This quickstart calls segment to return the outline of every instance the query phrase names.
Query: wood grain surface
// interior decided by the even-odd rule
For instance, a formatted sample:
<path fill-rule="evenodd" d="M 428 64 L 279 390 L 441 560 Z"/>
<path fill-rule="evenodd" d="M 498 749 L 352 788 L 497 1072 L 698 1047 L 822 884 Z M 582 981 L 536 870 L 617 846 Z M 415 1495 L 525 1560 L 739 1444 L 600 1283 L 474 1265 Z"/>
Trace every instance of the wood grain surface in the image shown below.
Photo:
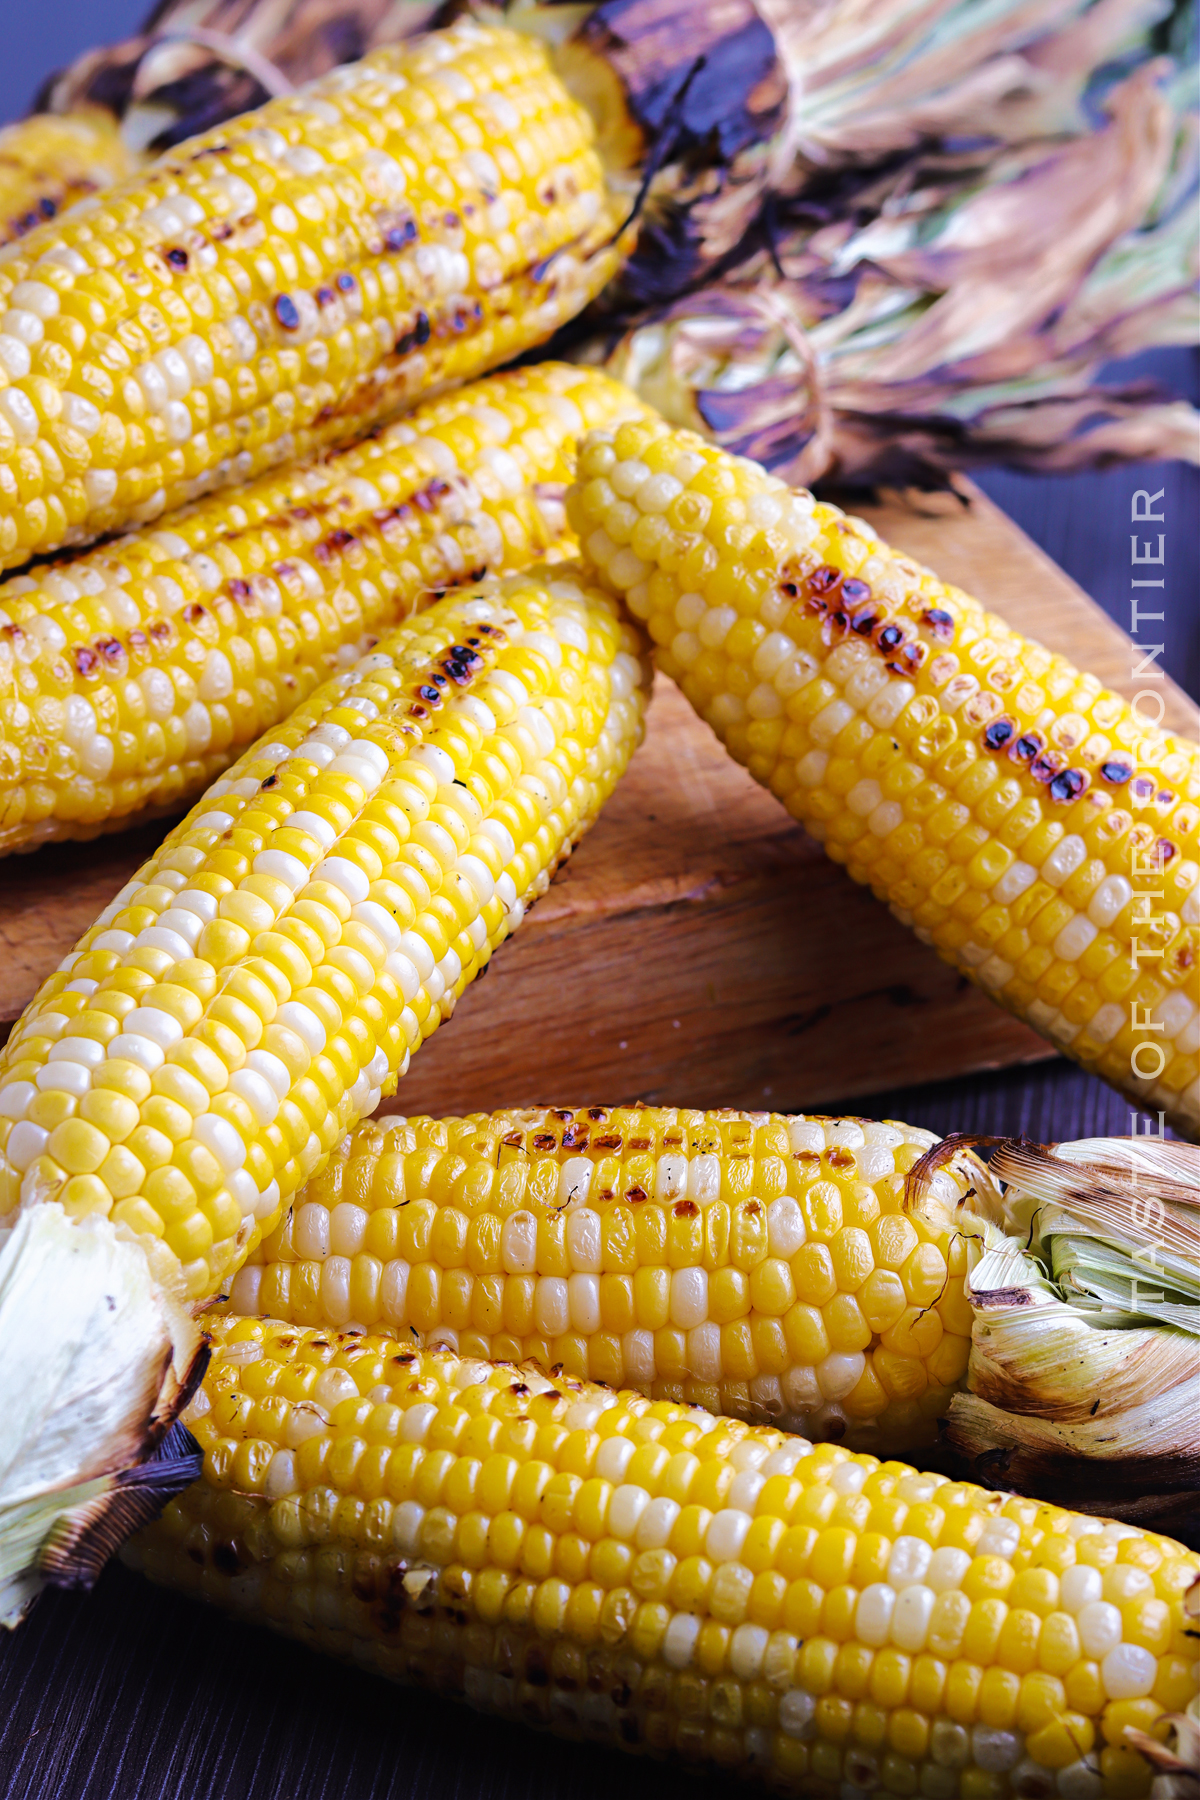
<path fill-rule="evenodd" d="M 852 882 L 725 753 L 671 683 L 658 680 L 645 743 L 596 827 L 520 930 L 417 1059 L 393 1106 L 406 1111 L 460 1111 L 539 1101 L 648 1099 L 693 1105 L 810 1106 L 887 1087 L 1045 1057 L 1050 1048 L 953 972 Z M 1017 626 L 1128 692 L 1131 654 L 1126 636 L 977 489 L 964 487 L 963 497 L 899 498 L 860 510 L 888 539 L 978 595 Z M 60 846 L 6 862 L 0 871 L 0 1021 L 12 1021 L 106 901 L 156 845 L 160 825 L 83 844 Z M 1178 689 L 1169 689 L 1170 723 L 1195 730 L 1196 708 Z"/>

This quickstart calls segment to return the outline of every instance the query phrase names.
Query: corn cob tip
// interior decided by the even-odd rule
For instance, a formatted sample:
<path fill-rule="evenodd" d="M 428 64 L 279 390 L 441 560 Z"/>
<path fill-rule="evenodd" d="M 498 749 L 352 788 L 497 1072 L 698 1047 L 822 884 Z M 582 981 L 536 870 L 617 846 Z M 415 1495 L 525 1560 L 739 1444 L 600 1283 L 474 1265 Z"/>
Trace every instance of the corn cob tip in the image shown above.
<path fill-rule="evenodd" d="M 0 1457 L 0 1626 L 16 1626 L 47 1578 L 61 1585 L 86 1585 L 99 1567 L 84 1543 L 104 1542 L 99 1561 L 115 1547 L 104 1520 L 116 1503 L 125 1524 L 116 1541 L 146 1512 L 130 1502 L 141 1469 L 198 1383 L 208 1357 L 201 1333 L 183 1302 L 153 1279 L 144 1251 L 105 1219 L 94 1218 L 82 1229 L 55 1203 L 25 1209 L 0 1239 L 0 1417 L 5 1422 Z M 150 1483 L 160 1506 L 174 1490 L 160 1470 Z M 175 1488 L 191 1478 L 191 1464 L 183 1463 Z"/>

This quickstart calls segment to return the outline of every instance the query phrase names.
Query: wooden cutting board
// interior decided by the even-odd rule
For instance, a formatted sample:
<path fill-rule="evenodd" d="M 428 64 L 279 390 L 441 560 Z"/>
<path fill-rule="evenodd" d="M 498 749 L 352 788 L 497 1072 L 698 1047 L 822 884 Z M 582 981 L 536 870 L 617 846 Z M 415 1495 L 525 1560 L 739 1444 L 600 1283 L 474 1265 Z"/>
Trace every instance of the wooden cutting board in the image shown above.
<path fill-rule="evenodd" d="M 643 747 L 594 830 L 513 939 L 414 1063 L 392 1110 L 460 1112 L 535 1102 L 618 1102 L 635 1098 L 694 1106 L 807 1109 L 825 1101 L 1047 1057 L 1049 1046 L 962 980 L 821 853 L 774 800 L 733 763 L 669 681 L 659 678 Z M 897 499 L 857 509 L 890 541 L 978 596 L 1017 626 L 1122 691 L 1130 691 L 1131 644 L 1122 631 L 978 490 L 963 482 L 961 497 Z M 0 1034 L 158 840 L 160 825 L 84 844 L 60 846 L 0 863 Z M 1180 690 L 1167 690 L 1168 724 L 1195 734 L 1198 711 Z"/>

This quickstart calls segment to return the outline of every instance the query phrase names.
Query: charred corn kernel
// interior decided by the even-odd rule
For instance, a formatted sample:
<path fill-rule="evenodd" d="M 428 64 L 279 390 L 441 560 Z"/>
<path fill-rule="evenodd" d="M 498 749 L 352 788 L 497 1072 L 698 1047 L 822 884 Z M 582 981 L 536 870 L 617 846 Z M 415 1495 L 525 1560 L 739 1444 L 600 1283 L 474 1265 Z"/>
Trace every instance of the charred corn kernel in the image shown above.
<path fill-rule="evenodd" d="M 570 448 L 581 431 L 639 407 L 619 384 L 556 364 L 491 378 L 419 407 L 411 418 L 341 453 L 252 481 L 235 496 L 213 495 L 172 516 L 169 529 L 144 529 L 111 546 L 0 584 L 0 682 L 13 681 L 15 699 L 0 705 L 0 852 L 112 828 L 138 809 L 179 805 L 219 774 L 255 737 L 292 711 L 322 679 L 366 653 L 377 636 L 439 591 L 530 560 L 560 543 L 565 527 L 561 504 Z"/>
<path fill-rule="evenodd" d="M 37 113 L 0 130 L 0 243 L 11 242 L 53 219 L 72 204 L 127 175 L 136 163 L 123 141 L 115 118 L 99 108 L 66 115 Z M 5 353 L 5 345 L 0 342 L 0 363 L 13 375 Z M 25 371 L 18 367 L 15 378 Z"/>
<path fill-rule="evenodd" d="M 933 1140 L 928 1133 L 891 1122 L 669 1109 L 590 1107 L 572 1111 L 528 1110 L 446 1119 L 373 1120 L 356 1127 L 299 1195 L 293 1215 L 260 1243 L 231 1285 L 228 1310 L 345 1327 L 404 1329 L 473 1356 L 563 1361 L 566 1336 L 578 1337 L 580 1375 L 725 1412 L 859 1445 L 908 1447 L 935 1440 L 937 1416 L 967 1369 L 971 1316 L 945 1324 L 937 1291 L 918 1308 L 907 1303 L 904 1282 L 926 1289 L 959 1233 L 954 1207 L 983 1172 L 974 1162 L 955 1162 L 922 1214 L 906 1214 L 903 1172 Z M 875 1267 L 883 1255 L 898 1263 L 898 1274 Z M 285 1270 L 299 1278 L 283 1296 Z M 532 1307 L 517 1303 L 529 1285 Z"/>
<path fill-rule="evenodd" d="M 1200 1560 L 1151 1535 L 906 1468 L 667 1401 L 413 1347 L 406 1334 L 345 1334 L 231 1317 L 214 1321 L 214 1361 L 185 1420 L 204 1450 L 204 1474 L 126 1547 L 126 1559 L 155 1579 L 393 1678 L 460 1695 L 474 1706 L 558 1730 L 755 1776 L 777 1791 L 812 1794 L 814 1786 L 945 1800 L 1089 1796 L 1111 1800 L 1146 1789 L 1152 1770 L 1114 1737 L 1130 1725 L 1158 1727 L 1159 1705 L 1144 1697 L 1168 1662 L 1118 1635 L 1105 1655 L 1090 1705 L 1072 1704 L 1061 1684 L 1045 1683 L 1033 1701 L 1004 1661 L 948 1663 L 934 1622 L 961 1590 L 973 1559 L 944 1538 L 971 1539 L 987 1562 L 1006 1564 L 1010 1594 L 1051 1531 L 1064 1545 L 1145 1543 L 1172 1558 L 1173 1601 L 1200 1575 Z M 853 1501 L 893 1504 L 888 1533 L 833 1526 L 804 1546 L 802 1516 L 832 1514 Z M 1089 1592 L 1086 1564 L 1063 1565 L 1071 1605 Z M 694 1503 L 699 1492 L 722 1496 L 714 1508 Z"/>
<path fill-rule="evenodd" d="M 475 376 L 540 341 L 583 306 L 619 265 L 614 216 L 587 116 L 551 72 L 544 47 L 529 38 L 467 22 L 332 71 L 301 91 L 223 124 L 10 246 L 0 261 L 0 313 L 5 334 L 21 349 L 0 393 L 0 567 L 129 524 L 322 447 L 348 440 L 437 387 Z"/>
<path fill-rule="evenodd" d="M 1193 1137 L 1200 1133 L 1200 1017 L 1194 985 L 1200 932 L 1200 761 L 1195 747 L 1158 729 L 1144 698 L 1141 712 L 876 538 L 870 527 L 687 434 L 643 421 L 586 439 L 567 510 L 588 558 L 649 629 L 660 661 L 733 753 L 863 883 L 955 967 L 1081 1062 Z M 643 521 L 656 524 L 652 543 L 637 534 Z"/>
<path fill-rule="evenodd" d="M 638 637 L 608 597 L 579 585 L 575 566 L 565 563 L 464 590 L 382 637 L 372 652 L 325 685 L 216 783 L 103 913 L 26 1010 L 0 1060 L 0 1210 L 79 1193 L 90 1212 L 136 1196 L 138 1229 L 156 1275 L 178 1271 L 193 1299 L 213 1294 L 356 1119 L 372 1110 L 547 883 L 620 775 L 640 736 L 646 682 Z M 85 1103 L 88 1114 L 38 1122 L 47 1096 Z M 377 1286 L 383 1315 L 395 1309 L 396 1267 L 390 1261 Z M 358 1242 L 350 1222 L 339 1217 L 336 1244 Z M 434 1325 L 441 1300 L 435 1283 L 425 1304 Z M 307 1304 L 318 1316 L 322 1283 L 315 1280 Z M 321 1241 L 311 1206 L 308 1244 Z M 364 1274 L 355 1295 L 377 1291 Z"/>

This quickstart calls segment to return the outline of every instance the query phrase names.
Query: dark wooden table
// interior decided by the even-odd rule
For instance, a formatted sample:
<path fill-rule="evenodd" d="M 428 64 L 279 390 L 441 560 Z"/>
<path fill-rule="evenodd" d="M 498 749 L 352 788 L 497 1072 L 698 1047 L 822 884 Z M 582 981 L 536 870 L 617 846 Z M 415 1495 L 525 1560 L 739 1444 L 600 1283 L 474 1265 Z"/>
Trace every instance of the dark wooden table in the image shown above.
<path fill-rule="evenodd" d="M 681 1771 L 545 1739 L 317 1658 L 284 1640 L 230 1623 L 115 1567 L 89 1596 L 44 1596 L 24 1628 L 0 1644 L 0 1795 L 5 1800 L 444 1800 L 605 1800 L 618 1783 L 630 1800 L 680 1800 L 697 1792 L 695 1779 Z M 1054 481 L 985 474 L 982 485 L 1128 630 L 1130 499 L 1136 489 L 1167 487 L 1167 669 L 1195 695 L 1200 647 L 1200 481 L 1195 470 L 1152 467 Z M 909 1120 L 938 1131 L 1022 1132 L 1047 1141 L 1129 1131 L 1129 1106 L 1106 1087 L 1058 1061 L 1036 1067 L 856 1100 L 846 1110 Z M 1167 373 L 1182 385 L 1192 371 L 1184 353 L 1172 353 Z"/>

